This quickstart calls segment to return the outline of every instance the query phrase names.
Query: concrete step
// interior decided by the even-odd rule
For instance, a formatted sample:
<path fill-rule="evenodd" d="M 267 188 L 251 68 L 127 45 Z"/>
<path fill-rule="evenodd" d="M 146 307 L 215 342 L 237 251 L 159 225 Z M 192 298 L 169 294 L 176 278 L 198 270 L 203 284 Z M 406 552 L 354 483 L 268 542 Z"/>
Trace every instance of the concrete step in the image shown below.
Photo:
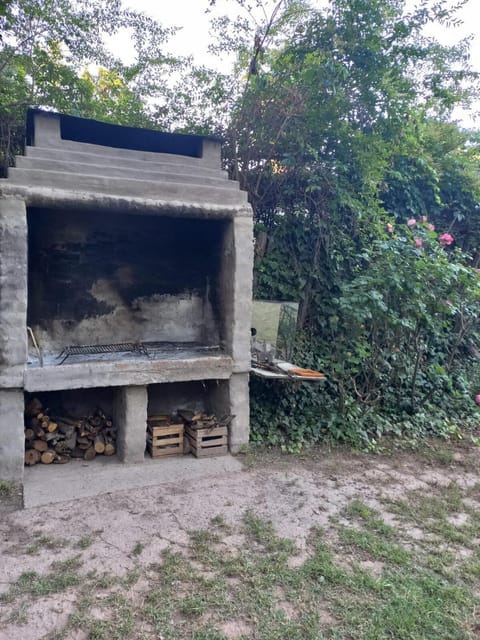
<path fill-rule="evenodd" d="M 182 156 L 176 156 L 165 153 L 144 154 L 139 151 L 132 152 L 133 155 L 129 155 L 129 149 L 113 149 L 117 153 L 105 156 L 101 151 L 107 147 L 98 147 L 98 153 L 81 149 L 84 147 L 95 148 L 95 145 L 83 145 L 75 150 L 64 148 L 63 144 L 58 147 L 26 147 L 25 156 L 17 156 L 17 158 L 37 158 L 43 160 L 56 160 L 64 162 L 78 162 L 86 164 L 103 164 L 106 157 L 108 164 L 117 167 L 135 167 L 156 169 L 157 167 L 163 171 L 170 171 L 176 174 L 180 170 L 201 175 L 212 176 L 224 176 L 228 179 L 227 172 L 220 168 L 216 169 L 203 165 L 201 158 L 190 158 Z"/>
<path fill-rule="evenodd" d="M 19 168 L 13 168 L 9 170 L 8 181 L 11 184 L 54 189 L 71 190 L 77 192 L 89 192 L 121 196 L 127 198 L 138 198 L 177 202 L 220 205 L 246 205 L 247 193 L 240 191 L 238 183 L 231 181 L 225 181 L 221 187 L 217 186 L 168 182 L 160 183 L 152 181 L 90 175 L 75 175 L 65 172 L 34 170 L 27 170 Z"/>
<path fill-rule="evenodd" d="M 221 167 L 212 166 L 202 158 L 163 153 L 139 151 L 129 149 L 109 147 L 85 143 L 80 143 L 62 140 L 58 146 L 28 146 L 26 150 L 26 155 L 34 157 L 38 154 L 47 157 L 65 159 L 71 156 L 71 154 L 86 154 L 90 157 L 114 159 L 116 160 L 120 158 L 130 162 L 135 161 L 172 164 L 181 165 L 188 165 L 208 169 L 211 171 L 221 171 Z"/>
<path fill-rule="evenodd" d="M 91 163 L 32 157 L 18 156 L 16 160 L 16 167 L 25 171 L 36 170 L 69 173 L 76 175 L 89 175 L 121 178 L 126 179 L 135 179 L 158 182 L 178 182 L 190 184 L 210 185 L 224 187 L 228 180 L 226 173 L 212 172 L 205 175 L 199 175 L 195 168 L 175 165 L 156 165 L 152 163 L 146 163 L 134 162 L 129 165 L 119 166 L 109 163 L 100 164 L 98 157 L 93 158 Z"/>
<path fill-rule="evenodd" d="M 136 490 L 145 487 L 150 487 L 152 493 L 161 492 L 162 485 L 178 486 L 187 483 L 193 484 L 212 476 L 227 484 L 231 474 L 243 472 L 242 462 L 230 455 L 198 459 L 191 456 L 178 456 L 166 457 L 160 461 L 146 457 L 143 464 L 127 464 L 119 462 L 116 456 L 109 458 L 100 455 L 90 463 L 74 459 L 68 464 L 55 466 L 55 473 L 46 465 L 37 465 L 28 469 L 24 482 L 24 508 L 32 508 L 64 501 L 75 500 L 74 509 L 78 509 L 78 499 L 89 498 L 102 494 Z"/>

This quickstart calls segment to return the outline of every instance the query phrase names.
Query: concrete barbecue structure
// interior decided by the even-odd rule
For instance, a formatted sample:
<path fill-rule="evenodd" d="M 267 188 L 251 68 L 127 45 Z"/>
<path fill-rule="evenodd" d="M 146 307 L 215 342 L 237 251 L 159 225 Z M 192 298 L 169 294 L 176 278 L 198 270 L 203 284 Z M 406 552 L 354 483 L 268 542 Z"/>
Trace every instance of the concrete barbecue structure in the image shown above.
<path fill-rule="evenodd" d="M 252 211 L 245 192 L 220 169 L 220 142 L 214 139 L 133 129 L 33 109 L 29 114 L 26 156 L 17 157 L 16 166 L 0 184 L 0 479 L 22 484 L 24 471 L 23 413 L 26 393 L 62 394 L 62 401 L 73 408 L 97 400 L 114 416 L 118 427 L 118 462 L 144 461 L 146 412 L 171 411 L 182 406 L 235 415 L 229 435 L 229 450 L 235 454 L 249 439 L 248 373 L 250 368 L 250 338 L 253 250 Z"/>

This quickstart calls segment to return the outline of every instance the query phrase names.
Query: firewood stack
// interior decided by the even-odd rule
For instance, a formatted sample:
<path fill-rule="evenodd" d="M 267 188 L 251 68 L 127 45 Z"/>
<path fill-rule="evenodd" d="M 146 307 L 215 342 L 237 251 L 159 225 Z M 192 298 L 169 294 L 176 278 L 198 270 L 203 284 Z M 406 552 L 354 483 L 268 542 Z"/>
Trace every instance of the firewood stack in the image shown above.
<path fill-rule="evenodd" d="M 90 416 L 79 418 L 74 418 L 63 413 L 52 417 L 39 399 L 33 398 L 27 403 L 25 411 L 25 464 L 29 467 L 40 462 L 44 464 L 61 464 L 69 462 L 71 458 L 82 458 L 86 460 L 92 460 L 98 455 L 112 456 L 115 452 L 116 433 L 111 419 L 106 416 L 101 409 L 97 408 Z"/>
<path fill-rule="evenodd" d="M 233 418 L 231 415 L 225 415 L 218 419 L 215 415 L 209 415 L 205 413 L 196 413 L 186 410 L 179 410 L 178 415 L 183 419 L 185 426 L 185 444 L 184 449 L 185 453 L 191 452 L 197 458 L 202 457 L 224 455 L 228 453 L 228 428 Z"/>
<path fill-rule="evenodd" d="M 177 412 L 182 419 L 186 427 L 195 430 L 205 429 L 212 430 L 219 427 L 228 427 L 232 421 L 233 416 L 229 415 L 225 415 L 220 418 L 214 415 L 210 415 L 201 412 L 197 413 L 189 410 L 181 409 Z"/>

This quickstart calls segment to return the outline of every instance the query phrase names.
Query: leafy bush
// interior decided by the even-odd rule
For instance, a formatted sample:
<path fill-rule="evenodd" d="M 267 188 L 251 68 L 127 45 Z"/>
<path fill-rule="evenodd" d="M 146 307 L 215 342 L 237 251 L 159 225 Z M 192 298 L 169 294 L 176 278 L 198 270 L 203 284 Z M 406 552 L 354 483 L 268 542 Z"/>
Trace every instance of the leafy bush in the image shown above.
<path fill-rule="evenodd" d="M 322 369 L 329 375 L 325 387 L 303 383 L 297 387 L 290 380 L 283 384 L 252 381 L 253 441 L 280 445 L 291 450 L 326 437 L 367 445 L 374 444 L 381 435 L 391 432 L 412 440 L 428 434 L 447 435 L 455 431 L 459 423 L 468 424 L 476 414 L 474 396 L 478 389 L 478 321 L 480 309 L 480 280 L 477 270 L 467 266 L 469 257 L 457 249 L 451 249 L 452 238 L 447 234 L 438 234 L 426 219 L 418 221 L 412 219 L 396 231 L 392 223 L 387 224 L 387 231 L 364 251 L 351 279 L 340 286 L 338 294 L 323 311 L 322 328 L 312 336 L 304 335 L 298 340 L 296 358 L 306 366 Z"/>

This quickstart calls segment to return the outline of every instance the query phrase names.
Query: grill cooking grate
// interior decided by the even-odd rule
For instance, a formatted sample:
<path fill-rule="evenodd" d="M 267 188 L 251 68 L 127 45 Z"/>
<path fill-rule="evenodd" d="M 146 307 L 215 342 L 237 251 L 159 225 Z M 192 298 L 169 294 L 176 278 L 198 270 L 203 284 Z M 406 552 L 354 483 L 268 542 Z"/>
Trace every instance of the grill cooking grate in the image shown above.
<path fill-rule="evenodd" d="M 63 364 L 69 356 L 80 355 L 94 355 L 108 353 L 126 352 L 131 353 L 137 353 L 149 357 L 148 351 L 145 345 L 141 343 L 112 343 L 114 344 L 94 345 L 80 345 L 68 346 L 64 348 L 57 358 L 62 360 L 59 364 Z"/>
<path fill-rule="evenodd" d="M 117 343 L 97 345 L 78 345 L 66 346 L 56 358 L 56 364 L 59 365 L 63 364 L 69 356 L 85 356 L 117 353 L 141 355 L 150 358 L 156 358 L 160 356 L 166 358 L 174 358 L 179 354 L 188 355 L 188 357 L 201 357 L 205 352 L 214 354 L 221 352 L 220 345 L 205 345 L 197 343 L 184 343 L 152 341 L 138 342 Z"/>

